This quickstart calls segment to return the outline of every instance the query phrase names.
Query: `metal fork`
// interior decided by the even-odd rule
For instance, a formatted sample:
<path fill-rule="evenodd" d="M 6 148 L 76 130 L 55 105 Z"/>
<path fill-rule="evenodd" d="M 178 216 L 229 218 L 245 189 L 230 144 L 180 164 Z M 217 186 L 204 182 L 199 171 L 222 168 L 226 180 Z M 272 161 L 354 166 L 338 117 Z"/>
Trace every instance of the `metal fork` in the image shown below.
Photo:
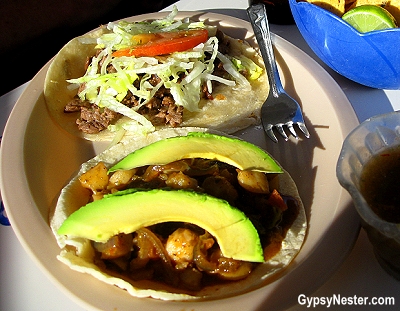
<path fill-rule="evenodd" d="M 288 137 L 284 129 L 284 125 L 297 140 L 299 138 L 294 128 L 294 124 L 297 124 L 299 128 L 308 139 L 310 136 L 305 124 L 301 109 L 298 103 L 286 93 L 281 83 L 276 62 L 265 8 L 264 4 L 254 4 L 247 9 L 247 13 L 250 19 L 265 65 L 268 77 L 270 88 L 269 94 L 261 109 L 261 116 L 262 124 L 266 133 L 276 144 L 278 141 L 273 131 L 274 126 L 280 135 L 287 141 Z"/>

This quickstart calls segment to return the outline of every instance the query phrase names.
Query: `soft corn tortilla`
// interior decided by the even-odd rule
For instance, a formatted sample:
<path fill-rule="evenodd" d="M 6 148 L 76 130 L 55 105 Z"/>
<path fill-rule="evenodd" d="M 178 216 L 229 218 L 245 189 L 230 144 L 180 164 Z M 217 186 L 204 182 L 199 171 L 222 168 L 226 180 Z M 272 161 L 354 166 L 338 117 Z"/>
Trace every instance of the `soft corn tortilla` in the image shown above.
<path fill-rule="evenodd" d="M 305 238 L 307 226 L 307 221 L 303 205 L 294 182 L 286 171 L 280 175 L 280 192 L 293 197 L 297 199 L 300 209 L 299 214 L 282 243 L 282 247 L 279 253 L 270 260 L 257 266 L 249 276 L 244 280 L 206 287 L 196 293 L 183 291 L 154 281 L 127 281 L 117 277 L 109 275 L 100 270 L 93 262 L 94 251 L 89 240 L 80 238 L 69 239 L 64 236 L 58 236 L 57 231 L 67 217 L 82 206 L 86 204 L 88 199 L 87 190 L 82 187 L 78 179 L 79 176 L 101 161 L 110 167 L 133 151 L 156 141 L 170 137 L 179 136 L 185 136 L 188 132 L 197 131 L 206 131 L 221 135 L 225 135 L 220 132 L 199 128 L 181 128 L 179 129 L 166 129 L 154 132 L 144 137 L 115 145 L 82 165 L 79 171 L 62 191 L 53 214 L 50 218 L 50 224 L 53 232 L 61 249 L 58 259 L 74 270 L 89 274 L 106 283 L 120 287 L 135 297 L 150 297 L 165 300 L 180 300 L 215 299 L 240 294 L 263 286 L 271 282 L 278 277 L 297 255 Z"/>
<path fill-rule="evenodd" d="M 268 79 L 264 69 L 262 75 L 256 80 L 250 81 L 251 89 L 245 89 L 238 85 L 234 87 L 220 84 L 213 91 L 214 100 L 201 99 L 199 105 L 200 111 L 192 112 L 185 109 L 183 113 L 183 121 L 179 127 L 195 126 L 211 128 L 228 133 L 233 133 L 249 126 L 260 123 L 260 107 L 268 95 L 269 90 Z M 64 106 L 71 101 L 78 91 L 70 89 L 67 80 L 80 77 L 84 74 L 84 67 L 87 57 L 95 55 L 94 44 L 83 43 L 89 38 L 96 38 L 105 32 L 106 28 L 100 28 L 95 31 L 80 37 L 74 38 L 61 49 L 50 65 L 45 80 L 44 95 L 50 115 L 64 129 L 73 135 L 93 141 L 111 141 L 115 134 L 106 129 L 97 134 L 87 134 L 80 131 L 76 125 L 77 113 L 64 113 Z M 225 40 L 229 40 L 230 48 L 229 55 L 243 55 L 251 59 L 260 67 L 264 68 L 264 64 L 260 55 L 247 42 L 225 35 Z M 116 124 L 126 121 L 128 117 L 122 117 Z M 133 135 L 136 133 L 126 133 L 125 136 Z M 158 129 L 168 126 L 162 126 Z"/>

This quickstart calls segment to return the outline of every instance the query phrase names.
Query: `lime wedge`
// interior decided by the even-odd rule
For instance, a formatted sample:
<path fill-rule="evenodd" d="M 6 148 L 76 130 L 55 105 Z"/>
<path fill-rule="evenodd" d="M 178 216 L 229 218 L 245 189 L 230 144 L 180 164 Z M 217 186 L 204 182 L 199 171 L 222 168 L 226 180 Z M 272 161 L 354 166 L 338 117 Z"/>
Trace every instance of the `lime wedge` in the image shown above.
<path fill-rule="evenodd" d="M 343 15 L 342 19 L 348 23 L 360 32 L 364 33 L 367 32 L 391 28 L 396 28 L 396 22 L 393 16 L 385 9 L 379 6 L 373 5 L 361 5 L 350 10 Z"/>

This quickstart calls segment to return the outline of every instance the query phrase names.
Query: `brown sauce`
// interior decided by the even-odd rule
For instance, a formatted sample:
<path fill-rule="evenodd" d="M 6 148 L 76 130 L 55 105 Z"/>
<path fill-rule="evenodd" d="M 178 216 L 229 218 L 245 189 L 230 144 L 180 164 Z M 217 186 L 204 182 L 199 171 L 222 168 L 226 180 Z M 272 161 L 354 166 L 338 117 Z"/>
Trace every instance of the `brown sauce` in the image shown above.
<path fill-rule="evenodd" d="M 400 223 L 400 146 L 398 146 L 379 153 L 368 161 L 362 171 L 360 181 L 360 191 L 374 212 L 381 218 L 386 221 L 394 223 Z"/>

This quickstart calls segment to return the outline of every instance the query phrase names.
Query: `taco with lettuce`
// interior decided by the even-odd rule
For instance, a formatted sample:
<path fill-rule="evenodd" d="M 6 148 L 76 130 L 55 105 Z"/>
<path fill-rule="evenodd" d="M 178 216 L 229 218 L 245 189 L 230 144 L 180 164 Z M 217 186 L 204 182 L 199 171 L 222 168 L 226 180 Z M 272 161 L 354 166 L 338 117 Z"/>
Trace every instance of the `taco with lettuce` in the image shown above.
<path fill-rule="evenodd" d="M 174 8 L 165 18 L 139 22 L 129 22 L 125 21 L 113 22 L 81 37 L 75 38 L 65 45 L 55 57 L 50 66 L 45 80 L 44 95 L 50 114 L 61 127 L 73 134 L 94 141 L 112 140 L 117 133 L 134 134 L 151 132 L 159 128 L 193 126 L 210 128 L 231 133 L 259 122 L 260 107 L 268 94 L 267 78 L 261 57 L 247 42 L 227 36 L 215 26 L 207 25 L 206 21 L 192 21 L 188 18 L 177 19 L 178 10 Z"/>
<path fill-rule="evenodd" d="M 286 171 L 267 153 L 254 145 L 234 137 L 200 128 L 161 129 L 138 139 L 120 142 L 82 165 L 80 171 L 63 189 L 49 223 L 61 249 L 58 259 L 76 271 L 89 274 L 102 281 L 119 287 L 136 297 L 150 297 L 166 300 L 214 299 L 246 292 L 267 284 L 284 271 L 301 249 L 306 234 L 307 222 L 303 205 L 294 182 Z"/>

